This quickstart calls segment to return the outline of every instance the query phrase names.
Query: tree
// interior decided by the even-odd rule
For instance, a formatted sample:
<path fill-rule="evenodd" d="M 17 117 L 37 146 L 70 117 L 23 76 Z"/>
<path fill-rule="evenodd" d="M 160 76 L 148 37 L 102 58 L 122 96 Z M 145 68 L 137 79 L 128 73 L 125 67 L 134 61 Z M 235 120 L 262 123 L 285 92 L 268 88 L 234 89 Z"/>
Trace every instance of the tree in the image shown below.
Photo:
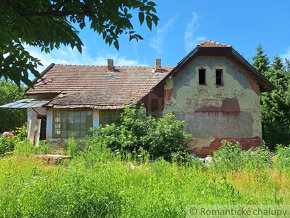
<path fill-rule="evenodd" d="M 276 57 L 275 55 L 274 60 L 272 64 L 272 68 L 275 70 L 282 70 L 283 66 L 283 62 L 281 57 L 277 56 Z"/>
<path fill-rule="evenodd" d="M 269 93 L 267 92 L 261 93 L 261 108 L 262 116 L 263 138 L 266 144 L 271 150 L 275 149 L 277 144 L 290 145 L 290 71 L 284 66 L 281 58 L 276 56 L 270 68 L 266 71 L 262 71 L 262 74 L 277 88 Z M 258 63 L 264 63 L 265 67 L 265 58 L 263 62 L 261 57 L 265 57 L 267 57 L 257 49 L 257 53 L 256 57 L 260 57 L 261 58 L 255 59 L 261 61 Z M 262 64 L 258 64 L 255 66 L 262 66 Z"/>
<path fill-rule="evenodd" d="M 0 0 L 0 7 L 0 78 L 10 79 L 19 85 L 21 81 L 30 86 L 34 85 L 28 79 L 29 72 L 38 77 L 37 66 L 42 64 L 37 58 L 31 56 L 25 48 L 25 45 L 40 47 L 42 51 L 48 52 L 63 45 L 69 45 L 73 48 L 76 47 L 81 53 L 83 43 L 79 37 L 77 28 L 82 29 L 87 26 L 102 36 L 106 43 L 110 45 L 113 43 L 116 49 L 119 49 L 118 39 L 120 35 L 127 34 L 130 40 L 134 39 L 138 40 L 143 38 L 138 34 L 134 30 L 132 22 L 134 11 L 138 10 L 138 17 L 141 26 L 146 19 L 146 23 L 151 31 L 153 22 L 157 26 L 158 18 L 156 15 L 156 3 L 146 0 L 24 0 Z"/>
<path fill-rule="evenodd" d="M 260 73 L 263 73 L 267 71 L 269 67 L 269 59 L 265 54 L 264 56 L 264 52 L 263 49 L 261 45 L 259 45 L 256 50 L 257 50 L 257 54 L 252 59 L 254 60 L 253 65 Z"/>
<path fill-rule="evenodd" d="M 26 111 L 20 111 L 24 109 L 8 109 L 0 108 L 0 134 L 4 131 L 8 131 L 15 130 L 16 127 L 21 127 L 22 123 L 26 121 L 26 117 L 27 115 Z M 25 87 L 21 85 L 20 87 L 10 81 L 7 81 L 2 79 L 1 81 L 0 79 L 0 105 L 1 105 L 22 99 L 24 95 L 25 89 Z"/>

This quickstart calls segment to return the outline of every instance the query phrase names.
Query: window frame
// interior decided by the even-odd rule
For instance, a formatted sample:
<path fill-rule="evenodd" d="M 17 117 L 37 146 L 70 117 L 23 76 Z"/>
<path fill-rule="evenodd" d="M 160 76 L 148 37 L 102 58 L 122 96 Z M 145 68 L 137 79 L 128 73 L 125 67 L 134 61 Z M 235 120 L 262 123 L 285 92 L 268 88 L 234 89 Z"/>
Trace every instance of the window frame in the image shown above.
<path fill-rule="evenodd" d="M 67 112 L 78 112 L 76 111 L 82 112 L 86 112 L 90 111 L 91 113 L 91 125 L 86 121 L 85 125 L 86 125 L 86 136 L 89 132 L 89 129 L 92 128 L 93 128 L 93 110 L 85 109 L 54 109 L 53 112 L 53 120 L 52 125 L 53 123 L 52 134 L 53 138 L 67 138 L 71 137 L 67 132 L 67 137 L 62 137 L 61 131 L 62 131 L 60 126 L 60 136 L 56 136 L 56 132 L 55 134 L 56 129 L 55 127 L 57 123 L 56 124 L 56 119 L 57 115 L 56 115 L 58 111 Z M 81 138 L 85 137 L 80 134 L 79 135 L 75 135 L 76 138 Z M 67 127 L 65 131 L 69 132 L 68 127 Z M 82 128 L 81 128 L 77 131 L 81 132 L 82 130 Z M 67 120 L 66 125 L 70 124 L 69 123 Z M 80 125 L 81 125 L 81 122 L 77 123 Z M 63 122 L 58 123 L 61 125 L 62 123 Z M 74 115 L 73 120 L 75 117 Z M 68 115 L 67 117 L 69 117 Z M 80 117 L 81 119 L 81 116 Z"/>
<path fill-rule="evenodd" d="M 199 68 L 198 73 L 199 78 L 198 76 L 199 79 L 199 85 L 207 85 L 206 80 L 206 69 L 204 68 Z M 201 74 L 202 70 L 204 73 L 204 83 L 201 83 Z"/>
<path fill-rule="evenodd" d="M 115 123 L 117 125 L 121 124 L 120 123 L 120 118 L 121 118 L 120 116 L 123 111 L 124 110 L 113 110 L 107 109 L 109 110 L 100 110 L 99 113 L 99 125 L 106 126 L 104 125 Z M 118 113 L 119 120 L 117 121 L 119 122 L 112 121 L 114 122 L 107 122 L 103 123 L 103 118 L 104 120 L 103 115 L 104 117 L 103 113 L 106 112 L 111 112 Z M 114 120 L 116 120 L 115 118 Z"/>
<path fill-rule="evenodd" d="M 223 74 L 223 69 L 217 69 L 215 70 L 216 72 L 216 76 L 215 74 L 216 81 L 216 85 L 219 86 L 223 86 L 224 85 Z M 218 78 L 217 73 L 220 72 L 220 82 L 222 83 L 218 84 L 217 82 Z"/>

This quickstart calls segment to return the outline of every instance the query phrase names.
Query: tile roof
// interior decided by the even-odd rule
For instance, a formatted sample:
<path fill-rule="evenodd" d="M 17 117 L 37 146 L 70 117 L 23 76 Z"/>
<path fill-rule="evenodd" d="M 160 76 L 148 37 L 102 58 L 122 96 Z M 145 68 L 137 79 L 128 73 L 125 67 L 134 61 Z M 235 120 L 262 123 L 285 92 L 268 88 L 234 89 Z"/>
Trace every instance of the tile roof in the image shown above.
<path fill-rule="evenodd" d="M 139 66 L 116 66 L 113 72 L 108 71 L 106 66 L 64 65 L 52 65 L 50 69 L 43 74 L 41 79 L 37 79 L 35 82 L 34 89 L 28 89 L 26 95 L 55 93 L 58 95 L 46 106 L 57 108 L 85 108 L 108 109 L 115 109 L 122 108 L 126 105 L 130 105 L 133 102 L 137 102 L 147 94 L 174 68 L 172 67 L 162 67 L 162 70 L 155 72 L 154 73 L 155 67 Z"/>
<path fill-rule="evenodd" d="M 204 41 L 197 45 L 197 47 L 229 47 L 229 48 L 233 46 L 229 45 L 228 45 L 217 42 L 210 40 L 204 40 Z"/>

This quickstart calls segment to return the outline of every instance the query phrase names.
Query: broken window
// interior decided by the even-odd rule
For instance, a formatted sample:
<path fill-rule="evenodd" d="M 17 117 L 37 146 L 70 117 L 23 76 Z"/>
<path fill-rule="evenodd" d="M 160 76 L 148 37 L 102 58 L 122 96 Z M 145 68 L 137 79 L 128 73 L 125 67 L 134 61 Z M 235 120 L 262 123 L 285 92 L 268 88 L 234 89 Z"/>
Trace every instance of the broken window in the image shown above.
<path fill-rule="evenodd" d="M 54 137 L 59 138 L 67 138 L 72 136 L 79 137 L 84 137 L 89 133 L 89 129 L 93 127 L 93 115 L 92 111 L 70 110 L 58 110 L 54 112 Z"/>
<path fill-rule="evenodd" d="M 120 125 L 120 115 L 122 111 L 120 110 L 100 110 L 100 124 L 104 126 L 104 125 L 114 123 L 118 125 L 119 123 Z"/>
<path fill-rule="evenodd" d="M 216 85 L 223 85 L 222 72 L 222 70 L 221 69 L 217 69 L 216 72 Z"/>
<path fill-rule="evenodd" d="M 199 84 L 201 85 L 205 85 L 206 84 L 205 73 L 206 75 L 206 70 L 204 69 L 199 69 Z"/>

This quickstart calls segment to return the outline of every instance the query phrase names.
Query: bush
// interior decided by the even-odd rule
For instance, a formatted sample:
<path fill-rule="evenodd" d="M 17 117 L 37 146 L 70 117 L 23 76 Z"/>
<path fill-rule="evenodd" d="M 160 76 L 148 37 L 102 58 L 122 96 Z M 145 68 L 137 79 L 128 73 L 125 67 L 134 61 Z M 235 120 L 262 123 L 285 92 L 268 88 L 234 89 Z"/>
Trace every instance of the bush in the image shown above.
<path fill-rule="evenodd" d="M 184 123 L 175 119 L 174 115 L 170 114 L 165 115 L 165 117 L 157 120 L 151 116 L 144 116 L 144 108 L 137 109 L 136 106 L 132 108 L 125 108 L 123 113 L 121 115 L 121 123 L 118 127 L 116 124 L 107 125 L 103 127 L 102 126 L 96 130 L 94 136 L 89 140 L 94 141 L 94 144 L 90 144 L 90 147 L 105 145 L 113 151 L 128 152 L 138 155 L 143 151 L 147 151 L 151 158 L 155 158 L 162 157 L 166 160 L 171 160 L 173 153 L 175 157 L 179 152 L 181 156 L 186 148 L 191 136 L 183 131 Z"/>
<path fill-rule="evenodd" d="M 11 138 L 4 136 L 0 136 L 0 156 L 6 155 L 5 154 L 13 151 L 15 147 L 15 143 L 14 142 Z"/>

